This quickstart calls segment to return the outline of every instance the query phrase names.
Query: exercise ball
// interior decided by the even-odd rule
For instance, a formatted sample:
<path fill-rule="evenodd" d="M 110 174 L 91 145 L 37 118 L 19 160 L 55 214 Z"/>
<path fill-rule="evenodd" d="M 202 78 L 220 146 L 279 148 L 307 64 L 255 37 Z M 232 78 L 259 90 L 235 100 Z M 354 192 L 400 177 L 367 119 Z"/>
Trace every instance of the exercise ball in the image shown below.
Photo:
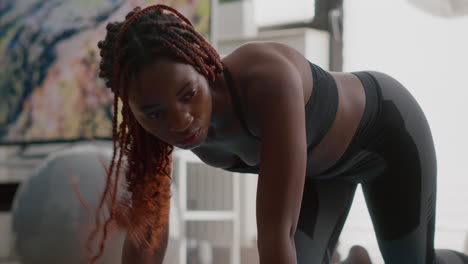
<path fill-rule="evenodd" d="M 41 264 L 45 263 L 72 264 L 82 263 L 86 252 L 85 243 L 89 233 L 94 227 L 94 212 L 105 183 L 105 176 L 104 165 L 108 167 L 113 152 L 109 145 L 102 146 L 85 145 L 73 147 L 51 154 L 30 176 L 22 182 L 14 198 L 12 217 L 12 230 L 14 242 L 14 249 L 21 264 Z M 164 263 L 178 263 L 178 251 L 183 233 L 180 212 L 177 200 L 176 190 L 173 184 L 170 217 L 169 243 Z M 124 231 L 118 231 L 112 233 L 107 241 L 103 256 L 97 262 L 103 264 L 120 263 L 123 243 L 125 235 Z M 90 209 L 89 213 L 78 199 L 73 186 L 77 189 L 83 199 Z"/>

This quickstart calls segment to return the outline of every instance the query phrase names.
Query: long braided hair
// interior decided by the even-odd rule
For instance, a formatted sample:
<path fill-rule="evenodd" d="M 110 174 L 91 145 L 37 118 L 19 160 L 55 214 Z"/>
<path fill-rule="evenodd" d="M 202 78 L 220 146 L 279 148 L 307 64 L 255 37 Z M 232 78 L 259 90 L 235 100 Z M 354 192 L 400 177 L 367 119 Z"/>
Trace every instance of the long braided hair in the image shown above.
<path fill-rule="evenodd" d="M 143 248 L 152 251 L 158 249 L 169 216 L 171 173 L 171 154 L 174 148 L 145 131 L 133 115 L 128 104 L 128 80 L 140 72 L 142 68 L 162 56 L 168 56 L 191 65 L 210 81 L 214 81 L 216 77 L 223 69 L 219 54 L 194 28 L 189 20 L 171 7 L 159 4 L 142 9 L 138 7 L 127 14 L 123 22 L 108 23 L 106 28 L 107 32 L 104 40 L 98 43 L 101 59 L 99 76 L 105 80 L 106 86 L 110 88 L 114 94 L 113 141 L 113 156 L 107 175 L 106 184 L 96 211 L 96 226 L 88 240 L 88 253 L 92 254 L 90 245 L 98 239 L 98 233 L 103 232 L 99 242 L 99 251 L 90 259 L 93 264 L 102 254 L 111 223 L 127 230 L 127 237 Z M 129 196 L 117 199 L 119 177 L 123 170 Z M 117 116 L 119 97 L 122 102 L 121 114 L 123 119 L 118 126 Z M 102 221 L 104 204 L 108 206 L 109 216 L 104 222 Z M 122 165 L 124 155 L 127 163 Z"/>

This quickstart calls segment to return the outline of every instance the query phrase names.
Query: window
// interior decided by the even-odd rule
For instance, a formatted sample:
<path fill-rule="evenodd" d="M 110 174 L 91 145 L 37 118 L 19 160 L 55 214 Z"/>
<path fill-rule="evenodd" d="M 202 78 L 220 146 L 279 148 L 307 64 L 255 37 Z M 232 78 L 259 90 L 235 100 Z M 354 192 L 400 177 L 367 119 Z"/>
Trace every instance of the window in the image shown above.
<path fill-rule="evenodd" d="M 315 0 L 292 0 L 288 1 L 282 0 L 251 0 L 253 1 L 255 17 L 256 24 L 261 27 L 266 26 L 271 26 L 283 24 L 287 24 L 301 22 L 310 22 L 314 18 L 315 12 Z"/>

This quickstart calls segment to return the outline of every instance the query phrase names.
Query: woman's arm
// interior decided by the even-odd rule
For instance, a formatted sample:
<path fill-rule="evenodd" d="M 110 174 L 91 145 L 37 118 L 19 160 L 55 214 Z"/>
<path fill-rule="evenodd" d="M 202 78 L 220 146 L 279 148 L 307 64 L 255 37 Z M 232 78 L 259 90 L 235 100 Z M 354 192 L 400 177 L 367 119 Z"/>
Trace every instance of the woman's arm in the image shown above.
<path fill-rule="evenodd" d="M 162 243 L 160 249 L 156 251 L 151 254 L 146 253 L 145 251 L 135 244 L 127 237 L 126 237 L 123 248 L 122 257 L 122 264 L 162 264 L 164 259 L 166 249 L 167 249 L 168 240 L 169 232 L 169 225 L 167 224 L 165 228 L 165 231 L 162 239 Z"/>
<path fill-rule="evenodd" d="M 305 178 L 307 152 L 305 126 L 304 99 L 301 76 L 295 67 L 291 65 L 289 61 L 279 55 L 268 55 L 267 62 L 254 71 L 255 83 L 248 86 L 247 99 L 248 114 L 253 116 L 261 137 L 261 159 L 258 182 L 257 195 L 257 211 L 258 245 L 260 264 L 295 264 L 297 260 L 294 242 L 294 238 L 300 211 Z M 258 61 L 262 61 L 261 57 Z"/>

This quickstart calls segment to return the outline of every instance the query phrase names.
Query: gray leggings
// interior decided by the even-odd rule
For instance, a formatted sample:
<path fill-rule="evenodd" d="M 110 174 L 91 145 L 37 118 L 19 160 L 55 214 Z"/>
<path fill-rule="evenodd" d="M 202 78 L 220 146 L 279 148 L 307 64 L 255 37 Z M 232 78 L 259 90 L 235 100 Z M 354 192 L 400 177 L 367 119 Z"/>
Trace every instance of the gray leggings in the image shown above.
<path fill-rule="evenodd" d="M 433 141 L 429 126 L 423 112 L 416 101 L 402 85 L 390 76 L 377 72 L 354 72 L 363 84 L 366 92 L 366 108 L 358 129 L 348 149 L 336 165 L 321 174 L 307 177 L 305 185 L 298 227 L 295 236 L 295 242 L 298 264 L 318 264 L 329 263 L 333 252 L 351 206 L 357 185 L 361 184 L 382 256 L 387 264 L 468 264 L 468 257 L 456 252 L 434 250 L 435 207 L 436 195 L 436 159 Z"/>

